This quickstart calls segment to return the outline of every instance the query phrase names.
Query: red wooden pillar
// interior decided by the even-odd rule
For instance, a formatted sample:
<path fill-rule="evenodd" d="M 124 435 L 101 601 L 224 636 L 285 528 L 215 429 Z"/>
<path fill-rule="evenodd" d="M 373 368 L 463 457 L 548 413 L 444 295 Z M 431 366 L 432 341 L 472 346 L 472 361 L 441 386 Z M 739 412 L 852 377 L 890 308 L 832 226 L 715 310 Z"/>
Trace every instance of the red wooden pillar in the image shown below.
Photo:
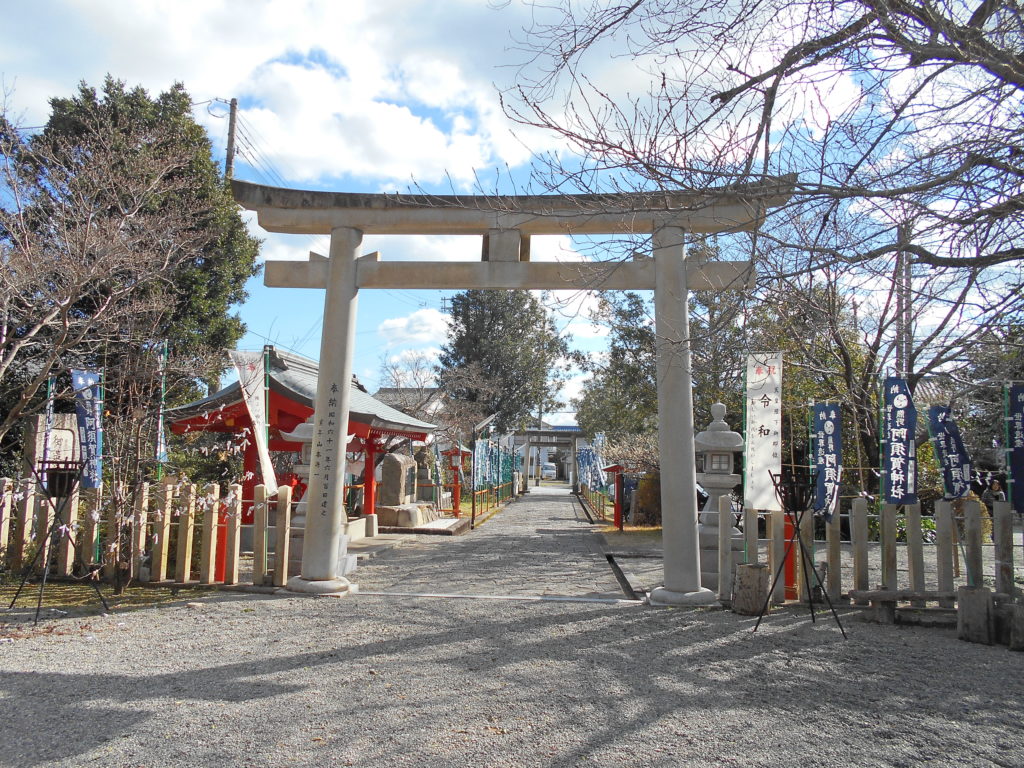
<path fill-rule="evenodd" d="M 462 453 L 460 447 L 456 447 L 443 452 L 444 456 L 448 457 L 450 466 L 453 474 L 452 496 L 453 508 L 453 513 L 456 518 L 460 518 L 461 493 L 460 472 L 462 460 Z"/>
<path fill-rule="evenodd" d="M 243 467 L 242 494 L 244 501 L 242 508 L 242 524 L 253 524 L 253 506 L 254 490 L 259 478 L 261 470 L 255 440 L 250 440 L 243 453 Z M 220 513 L 218 505 L 218 532 L 216 546 L 214 575 L 215 581 L 224 581 L 226 573 L 227 545 L 227 513 Z"/>
<path fill-rule="evenodd" d="M 364 496 L 363 515 L 375 514 L 376 496 L 375 466 L 376 458 L 376 451 L 377 447 L 374 440 L 368 436 L 364 442 Z"/>
<path fill-rule="evenodd" d="M 260 483 L 261 470 L 255 441 L 251 440 L 245 449 L 243 456 L 243 474 L 242 485 L 244 502 L 243 506 L 242 519 L 243 524 L 253 524 L 253 503 L 255 486 Z"/>
<path fill-rule="evenodd" d="M 798 557 L 799 547 L 795 546 L 790 549 L 789 554 L 785 561 L 785 599 L 790 600 L 794 600 L 798 599 L 796 568 L 796 558 Z M 787 542 L 792 539 L 794 532 L 794 527 L 788 513 L 785 518 L 784 529 L 784 537 Z"/>
<path fill-rule="evenodd" d="M 217 533 L 214 569 L 214 581 L 224 583 L 226 574 L 227 546 L 227 532 L 228 520 L 227 513 L 220 510 L 230 508 L 218 497 L 215 508 L 209 511 L 217 516 Z"/>
<path fill-rule="evenodd" d="M 616 464 L 601 468 L 603 472 L 609 472 L 614 474 L 613 524 L 619 531 L 623 530 L 623 518 L 624 466 Z"/>
<path fill-rule="evenodd" d="M 615 482 L 614 515 L 614 523 L 616 528 L 621 531 L 624 527 L 623 512 L 624 476 L 622 472 L 616 473 Z"/>
<path fill-rule="evenodd" d="M 460 518 L 461 492 L 460 475 L 458 465 L 453 468 L 453 493 L 452 497 L 453 501 L 453 513 L 456 518 Z"/>

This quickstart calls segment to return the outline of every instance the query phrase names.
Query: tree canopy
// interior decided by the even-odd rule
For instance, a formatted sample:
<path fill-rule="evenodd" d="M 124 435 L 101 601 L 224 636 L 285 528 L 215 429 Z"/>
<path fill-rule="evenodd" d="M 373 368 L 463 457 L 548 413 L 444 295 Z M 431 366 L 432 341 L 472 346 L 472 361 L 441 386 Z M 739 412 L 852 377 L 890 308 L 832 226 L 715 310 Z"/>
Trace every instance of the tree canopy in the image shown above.
<path fill-rule="evenodd" d="M 497 416 L 493 425 L 500 431 L 518 428 L 537 409 L 549 411 L 556 407 L 556 396 L 569 354 L 567 341 L 560 336 L 552 318 L 536 296 L 527 291 L 505 290 L 497 291 L 469 290 L 457 294 L 452 298 L 451 323 L 447 342 L 439 358 L 439 384 L 452 398 L 483 404 L 487 413 Z"/>
<path fill-rule="evenodd" d="M 58 375 L 58 396 L 67 396 L 69 366 L 106 369 L 107 406 L 112 415 L 153 414 L 165 379 L 171 396 L 192 396 L 196 380 L 223 369 L 222 348 L 234 346 L 245 329 L 230 307 L 245 298 L 244 281 L 257 271 L 258 242 L 250 237 L 213 161 L 209 139 L 192 118 L 190 97 L 180 84 L 154 98 L 140 88 L 127 89 L 123 82 L 107 77 L 101 93 L 83 83 L 74 97 L 51 100 L 52 114 L 43 131 L 33 135 L 19 129 L 4 113 L 0 118 L 0 155 L 3 159 L 3 191 L 0 195 L 0 420 L 0 440 L 10 435 L 2 452 L 9 457 L 15 450 L 19 420 L 41 409 L 48 377 Z M 111 425 L 107 443 L 116 451 L 116 428 Z M 170 352 L 166 366 L 161 360 L 164 340 Z M 146 430 L 147 443 L 151 448 L 156 429 Z"/>
<path fill-rule="evenodd" d="M 1019 3 L 859 0 L 735 3 L 729 0 L 557 3 L 542 5 L 522 41 L 524 67 L 517 85 L 504 93 L 506 112 L 525 124 L 554 131 L 570 148 L 541 158 L 533 179 L 550 189 L 581 191 L 696 189 L 709 194 L 766 178 L 795 180 L 789 203 L 771 211 L 756 232 L 722 234 L 722 248 L 754 259 L 760 279 L 753 301 L 763 307 L 744 316 L 745 344 L 788 351 L 786 371 L 803 377 L 795 398 L 840 399 L 859 437 L 863 463 L 871 467 L 877 453 L 877 381 L 888 373 L 904 373 L 922 403 L 937 398 L 961 407 L 978 400 L 996 408 L 1002 383 L 1016 376 L 1008 359 L 1024 315 L 1024 204 L 1024 20 Z"/>

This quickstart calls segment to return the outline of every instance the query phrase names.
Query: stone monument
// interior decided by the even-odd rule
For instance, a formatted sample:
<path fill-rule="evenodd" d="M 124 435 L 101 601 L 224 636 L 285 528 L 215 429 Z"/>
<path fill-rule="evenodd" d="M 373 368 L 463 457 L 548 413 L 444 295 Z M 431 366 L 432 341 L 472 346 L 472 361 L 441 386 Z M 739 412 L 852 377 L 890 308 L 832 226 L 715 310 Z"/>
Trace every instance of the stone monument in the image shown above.
<path fill-rule="evenodd" d="M 417 463 L 412 457 L 394 453 L 386 454 L 381 463 L 381 479 L 377 493 L 377 507 L 386 506 L 397 506 L 416 503 L 418 470 Z"/>

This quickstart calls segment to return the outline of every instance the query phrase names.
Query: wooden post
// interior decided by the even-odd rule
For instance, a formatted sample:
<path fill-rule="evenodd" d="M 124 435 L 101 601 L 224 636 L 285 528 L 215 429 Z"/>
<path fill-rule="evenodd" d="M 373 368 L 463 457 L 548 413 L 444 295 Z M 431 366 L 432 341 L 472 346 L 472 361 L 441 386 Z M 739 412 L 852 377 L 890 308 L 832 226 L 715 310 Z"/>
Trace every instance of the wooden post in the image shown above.
<path fill-rule="evenodd" d="M 9 553 L 9 543 L 11 517 L 14 509 L 13 498 L 14 481 L 8 478 L 0 478 L 0 568 L 7 564 Z"/>
<path fill-rule="evenodd" d="M 759 562 L 758 531 L 758 514 L 756 509 L 743 508 L 743 517 L 744 555 L 744 563 L 750 564 Z M 727 495 L 719 498 L 729 500 L 729 496 Z M 728 530 L 732 529 L 733 525 L 730 523 Z"/>
<path fill-rule="evenodd" d="M 242 513 L 242 486 L 236 483 L 229 486 L 229 507 L 227 511 L 226 530 L 226 550 L 224 584 L 237 584 L 239 579 L 240 533 Z"/>
<path fill-rule="evenodd" d="M 1014 651 L 1024 651 L 1024 604 L 1016 603 L 1009 607 L 1010 612 L 1009 619 L 1010 625 L 1008 649 Z"/>
<path fill-rule="evenodd" d="M 995 548 L 995 592 L 1014 596 L 1014 567 L 1012 511 L 1010 503 L 997 501 L 993 503 L 992 515 L 993 519 L 993 533 Z"/>
<path fill-rule="evenodd" d="M 826 590 L 833 603 L 841 598 L 842 590 L 841 534 L 841 521 L 840 506 L 837 502 L 831 521 L 826 526 L 826 547 L 827 567 Z"/>
<path fill-rule="evenodd" d="M 814 570 L 814 515 L 809 511 L 805 511 L 801 519 L 799 535 L 803 543 L 803 547 L 798 546 L 795 554 L 798 562 L 797 585 L 797 594 L 799 602 L 810 602 L 813 598 L 813 591 L 817 581 Z"/>
<path fill-rule="evenodd" d="M 289 577 L 288 571 L 291 513 L 291 486 L 279 486 L 278 491 L 276 511 L 276 544 L 274 574 L 273 584 L 282 587 L 286 585 Z"/>
<path fill-rule="evenodd" d="M 851 523 L 850 528 L 853 553 L 854 590 L 866 592 L 869 588 L 868 552 L 868 531 L 867 500 L 863 498 L 853 499 L 851 510 Z M 864 605 L 869 602 L 863 598 L 857 598 L 854 602 L 859 605 Z"/>
<path fill-rule="evenodd" d="M 965 528 L 966 564 L 968 587 L 983 587 L 982 535 L 980 505 L 978 501 L 968 500 L 962 500 L 965 520 Z"/>
<path fill-rule="evenodd" d="M 36 571 L 41 574 L 50 564 L 51 547 L 55 544 L 50 529 L 55 517 L 54 506 L 57 500 L 49 497 L 41 485 L 37 487 L 35 510 L 35 518 L 34 537 L 41 551 L 38 557 Z"/>
<path fill-rule="evenodd" d="M 897 590 L 898 579 L 897 574 L 897 511 L 898 505 L 892 504 L 883 504 L 881 517 L 882 583 L 882 588 L 886 590 Z"/>
<path fill-rule="evenodd" d="M 82 559 L 85 564 L 95 564 L 102 561 L 102 553 L 97 553 L 100 528 L 99 523 L 101 518 L 103 501 L 102 488 L 96 488 L 83 490 L 85 513 L 81 541 Z"/>
<path fill-rule="evenodd" d="M 102 539 L 101 559 L 103 576 L 107 579 L 114 578 L 118 565 L 120 553 L 119 522 L 123 517 L 122 508 L 125 501 L 123 485 L 118 484 L 113 490 L 106 510 L 105 523 Z"/>
<path fill-rule="evenodd" d="M 764 606 L 770 579 L 768 565 L 760 563 L 751 563 L 738 566 L 736 570 L 735 590 L 733 595 L 731 608 L 733 612 L 745 615 L 759 615 Z"/>
<path fill-rule="evenodd" d="M 186 583 L 191 580 L 191 564 L 196 507 L 197 490 L 194 483 L 187 486 L 185 504 L 178 517 L 178 524 L 175 569 L 175 581 L 181 583 Z"/>
<path fill-rule="evenodd" d="M 994 610 L 992 593 L 987 587 L 960 587 L 957 591 L 957 629 L 959 638 L 965 641 L 992 645 L 994 637 Z M 970 563 L 968 558 L 968 567 L 970 570 Z M 972 573 L 969 569 L 968 576 Z"/>
<path fill-rule="evenodd" d="M 267 530 L 268 510 L 267 489 L 265 485 L 260 484 L 255 487 L 254 492 L 253 517 L 253 585 L 263 585 L 267 570 Z"/>
<path fill-rule="evenodd" d="M 66 527 L 59 537 L 58 546 L 58 552 L 57 575 L 65 578 L 71 576 L 74 568 L 75 550 L 76 543 L 75 538 L 78 527 L 79 509 L 79 494 L 77 484 L 74 493 L 65 500 L 55 499 L 54 502 L 61 511 L 62 520 Z"/>
<path fill-rule="evenodd" d="M 771 539 L 769 545 L 769 556 L 770 566 L 773 576 L 778 572 L 785 556 L 786 546 L 785 534 L 788 526 L 785 513 L 781 510 L 772 510 L 770 514 Z M 785 602 L 785 578 L 780 578 L 776 581 L 771 600 L 773 604 L 780 605 Z"/>
<path fill-rule="evenodd" d="M 36 493 L 36 484 L 34 480 L 22 478 L 21 483 L 23 496 L 20 501 L 18 518 L 14 533 L 14 539 L 11 546 L 10 566 L 12 571 L 20 571 L 24 566 L 27 553 L 32 534 L 32 522 L 35 513 Z"/>
<path fill-rule="evenodd" d="M 919 503 L 904 506 L 906 518 L 905 527 L 907 544 L 910 588 L 915 592 L 923 592 L 925 588 L 924 559 L 923 552 L 923 534 L 921 524 L 921 508 Z M 915 607 L 924 607 L 926 601 L 919 599 L 911 600 L 911 605 Z"/>
<path fill-rule="evenodd" d="M 719 498 L 718 556 L 718 598 L 720 602 L 729 603 L 732 598 L 733 564 L 731 541 L 731 532 L 733 528 L 732 501 L 726 494 Z"/>
<path fill-rule="evenodd" d="M 622 471 L 617 471 L 614 476 L 614 492 L 613 523 L 616 529 L 623 531 L 623 498 L 624 476 Z"/>
<path fill-rule="evenodd" d="M 952 592 L 954 587 L 953 557 L 954 551 L 954 522 L 951 502 L 944 500 L 938 500 L 935 504 L 934 514 L 936 526 L 937 589 L 941 592 Z M 954 608 L 954 600 L 950 598 L 943 598 L 938 601 L 941 608 Z"/>
<path fill-rule="evenodd" d="M 134 508 L 133 525 L 131 545 L 131 569 L 130 576 L 138 579 L 146 549 L 149 517 L 149 483 L 142 483 L 137 490 Z"/>
<path fill-rule="evenodd" d="M 155 520 L 153 542 L 153 553 L 151 565 L 151 582 L 161 582 L 167 579 L 169 560 L 169 544 L 172 518 L 174 512 L 173 505 L 174 485 L 164 484 L 158 497 L 158 508 Z"/>
<path fill-rule="evenodd" d="M 219 517 L 220 487 L 216 483 L 207 485 L 206 494 L 203 501 L 203 514 L 201 534 L 200 561 L 200 570 L 199 579 L 200 583 L 206 585 L 213 584 L 215 579 L 217 540 Z"/>

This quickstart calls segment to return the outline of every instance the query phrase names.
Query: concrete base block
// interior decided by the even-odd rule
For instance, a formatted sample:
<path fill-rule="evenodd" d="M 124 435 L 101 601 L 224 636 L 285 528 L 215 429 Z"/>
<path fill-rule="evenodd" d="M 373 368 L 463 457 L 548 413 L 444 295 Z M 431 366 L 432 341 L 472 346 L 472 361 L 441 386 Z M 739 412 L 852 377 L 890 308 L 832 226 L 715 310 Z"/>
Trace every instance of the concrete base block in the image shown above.
<path fill-rule="evenodd" d="M 356 555 L 346 554 L 339 559 L 339 568 L 342 576 L 348 576 L 356 570 L 358 563 L 358 559 Z"/>
<path fill-rule="evenodd" d="M 367 535 L 366 530 L 366 517 L 362 517 L 348 520 L 345 526 L 345 533 L 349 538 L 350 541 L 356 541 L 364 539 Z"/>
<path fill-rule="evenodd" d="M 318 594 L 343 595 L 351 592 L 354 585 L 345 578 L 338 578 L 327 580 L 307 580 L 297 576 L 288 580 L 286 588 L 288 591 L 309 594 Z"/>
<path fill-rule="evenodd" d="M 366 537 L 376 537 L 378 534 L 378 518 L 376 514 L 364 515 L 365 525 L 365 533 Z"/>
<path fill-rule="evenodd" d="M 402 504 L 404 505 L 388 506 L 377 505 L 376 510 L 379 526 L 413 528 L 418 527 L 441 517 L 440 513 L 430 505 L 420 504 Z"/>
<path fill-rule="evenodd" d="M 718 604 L 716 593 L 709 589 L 703 588 L 690 592 L 679 592 L 662 587 L 658 587 L 651 591 L 649 601 L 651 605 L 678 606 L 697 606 Z"/>
<path fill-rule="evenodd" d="M 957 629 L 959 638 L 965 641 L 992 645 L 994 636 L 994 604 L 991 590 L 984 587 L 960 587 L 957 591 Z"/>

